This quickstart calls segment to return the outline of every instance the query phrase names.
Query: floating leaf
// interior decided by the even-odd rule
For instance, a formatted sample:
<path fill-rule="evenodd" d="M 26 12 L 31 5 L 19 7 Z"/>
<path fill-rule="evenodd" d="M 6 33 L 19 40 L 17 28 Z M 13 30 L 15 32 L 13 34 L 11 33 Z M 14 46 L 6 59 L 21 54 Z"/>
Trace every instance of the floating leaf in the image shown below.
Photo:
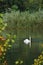
<path fill-rule="evenodd" d="M 24 61 L 20 61 L 20 64 L 24 63 L 22 62 Z"/>
<path fill-rule="evenodd" d="M 18 64 L 19 62 L 20 61 L 16 61 L 15 64 Z"/>

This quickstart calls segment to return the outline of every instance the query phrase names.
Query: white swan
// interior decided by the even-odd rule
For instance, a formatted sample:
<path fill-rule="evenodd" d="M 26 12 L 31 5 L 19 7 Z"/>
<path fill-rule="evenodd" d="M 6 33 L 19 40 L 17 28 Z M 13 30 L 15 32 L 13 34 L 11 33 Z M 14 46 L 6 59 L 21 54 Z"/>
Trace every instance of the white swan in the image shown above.
<path fill-rule="evenodd" d="M 25 39 L 24 42 L 25 44 L 29 44 L 29 47 L 31 47 L 31 37 L 28 38 L 30 39 Z"/>

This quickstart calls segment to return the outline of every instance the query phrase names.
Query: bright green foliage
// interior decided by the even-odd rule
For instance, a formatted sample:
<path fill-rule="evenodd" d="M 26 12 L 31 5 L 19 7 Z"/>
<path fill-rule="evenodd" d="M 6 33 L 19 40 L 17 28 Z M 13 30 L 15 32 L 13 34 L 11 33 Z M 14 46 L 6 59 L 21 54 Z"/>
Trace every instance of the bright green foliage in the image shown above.
<path fill-rule="evenodd" d="M 38 55 L 38 59 L 34 59 L 34 64 L 31 65 L 43 65 L 43 51 L 40 55 L 39 57 Z"/>
<path fill-rule="evenodd" d="M 16 34 L 15 36 L 13 33 L 13 35 L 4 31 L 6 31 L 6 27 L 9 25 L 7 23 L 3 21 L 3 14 L 0 14 L 0 64 L 4 65 L 2 64 L 6 65 L 4 63 L 5 59 L 6 61 L 5 57 L 8 50 L 12 48 L 13 43 L 15 43 Z M 10 30 L 10 32 L 11 32 L 11 31 Z"/>
<path fill-rule="evenodd" d="M 0 35 L 2 31 L 4 31 L 7 25 L 7 23 L 4 23 L 3 20 L 3 14 L 0 14 Z M 1 19 L 1 17 L 2 17 L 2 18 Z"/>
<path fill-rule="evenodd" d="M 19 60 L 15 61 L 15 63 L 16 65 L 21 64 L 19 65 L 23 64 L 23 61 L 22 60 Z"/>

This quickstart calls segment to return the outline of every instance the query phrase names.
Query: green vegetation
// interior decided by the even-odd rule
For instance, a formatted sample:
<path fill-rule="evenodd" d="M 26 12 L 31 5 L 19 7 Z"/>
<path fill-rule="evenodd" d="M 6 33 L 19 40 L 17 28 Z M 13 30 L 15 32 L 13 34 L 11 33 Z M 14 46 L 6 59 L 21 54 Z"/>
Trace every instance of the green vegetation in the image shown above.
<path fill-rule="evenodd" d="M 28 37 L 30 34 L 31 36 L 33 35 L 36 34 L 36 35 L 39 35 L 40 34 L 40 35 L 42 34 L 43 35 L 43 11 L 40 11 L 40 12 L 35 12 L 35 13 L 32 13 L 30 14 L 29 11 L 22 12 L 20 13 L 19 11 L 11 11 L 11 13 L 7 13 L 7 12 L 4 15 L 3 19 L 4 19 L 4 22 L 7 22 L 8 24 L 7 28 L 5 29 L 8 30 L 8 32 L 11 32 L 12 33 L 13 32 L 13 33 L 16 33 L 18 35 L 19 34 L 21 38 L 21 36 L 25 36 L 27 34 Z M 11 32 L 11 31 L 13 31 Z"/>
<path fill-rule="evenodd" d="M 34 64 L 32 65 L 43 65 L 43 51 L 40 55 L 39 57 L 38 55 L 38 59 L 34 59 Z"/>
<path fill-rule="evenodd" d="M 5 22 L 4 24 L 3 18 L 3 14 L 0 14 L 0 65 L 4 65 L 2 64 L 6 65 L 7 63 L 5 57 L 6 59 L 6 55 L 7 51 L 9 51 L 12 47 L 13 43 L 15 43 L 16 34 L 15 36 L 13 33 L 13 35 L 9 33 L 6 33 L 5 30 L 6 26 L 7 28 L 7 23 Z M 2 17 L 2 18 L 1 19 L 1 17 Z M 5 62 L 6 62 L 6 63 L 5 64 Z"/>
<path fill-rule="evenodd" d="M 43 65 L 43 0 L 0 0 L 0 65 L 33 65 L 31 64 L 36 65 Z M 32 39 L 31 44 L 31 48 L 29 48 L 29 45 L 24 44 L 23 40 L 30 37 L 30 35 Z M 40 56 L 41 51 L 42 53 Z"/>
<path fill-rule="evenodd" d="M 43 9 L 43 0 L 0 0 L 0 12 L 10 11 L 9 10 L 9 8 L 12 8 L 12 6 L 16 5 L 20 11 L 30 10 L 28 11 L 33 12 L 34 11 L 38 11 L 42 9 Z M 2 6 L 1 7 L 1 5 L 2 5 Z"/>
<path fill-rule="evenodd" d="M 15 34 L 18 37 L 16 38 L 16 45 L 14 45 L 14 47 L 12 49 L 14 51 L 12 53 L 10 52 L 11 54 L 7 53 L 8 56 L 12 55 L 12 58 L 9 57 L 9 58 L 13 60 L 12 61 L 8 59 L 8 57 L 6 56 L 8 61 L 8 64 L 10 64 L 10 62 L 12 62 L 12 64 L 11 65 L 14 63 L 15 64 L 15 61 L 16 63 L 19 64 L 19 61 L 22 60 L 24 64 L 25 63 L 25 65 L 27 64 L 27 65 L 29 64 L 29 65 L 32 65 L 34 58 L 36 58 L 41 53 L 41 51 L 43 51 L 43 47 L 42 47 L 43 43 L 41 41 L 38 41 L 38 42 L 32 42 L 32 46 L 30 50 L 28 45 L 25 45 L 23 42 L 23 41 L 25 38 L 28 38 L 30 36 L 32 37 L 32 39 L 35 39 L 35 38 L 38 39 L 39 38 L 39 39 L 42 39 L 43 38 L 43 24 L 42 24 L 43 23 L 43 11 L 39 11 L 34 13 L 29 13 L 29 11 L 21 12 L 20 11 L 16 11 L 14 10 L 14 11 L 12 11 L 9 13 L 7 12 L 4 14 L 3 21 L 4 21 L 4 24 L 6 22 L 8 24 L 5 30 L 6 30 L 6 33 L 9 33 L 12 34 L 12 35 Z M 15 49 L 17 49 L 17 51 Z M 16 45 L 18 45 L 16 46 Z M 15 55 L 15 54 L 17 54 Z M 24 55 L 26 55 L 24 56 Z M 41 44 L 41 45 L 40 45 Z M 9 52 L 9 51 L 8 51 Z M 21 51 L 22 51 L 22 52 Z M 12 54 L 13 54 L 13 55 Z M 17 62 L 16 61 L 17 61 Z M 22 64 L 23 65 L 23 64 Z"/>

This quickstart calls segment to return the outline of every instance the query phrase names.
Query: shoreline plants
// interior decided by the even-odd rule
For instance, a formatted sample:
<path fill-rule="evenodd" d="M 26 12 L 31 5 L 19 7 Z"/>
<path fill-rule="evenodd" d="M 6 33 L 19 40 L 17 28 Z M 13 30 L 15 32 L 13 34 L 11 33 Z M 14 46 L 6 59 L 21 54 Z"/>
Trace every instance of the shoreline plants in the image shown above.
<path fill-rule="evenodd" d="M 37 59 L 34 59 L 34 63 L 31 65 L 43 65 L 43 51 L 38 57 Z"/>
<path fill-rule="evenodd" d="M 15 43 L 15 38 L 16 38 L 16 35 L 11 35 L 10 33 L 5 33 L 5 30 L 7 26 L 7 23 L 5 23 L 3 22 L 3 14 L 0 14 L 1 17 L 0 17 L 0 63 L 1 65 L 7 65 L 7 62 L 5 56 L 6 56 L 6 53 L 8 50 L 11 49 L 12 46 L 14 42 Z M 1 18 L 2 17 L 2 18 Z"/>

